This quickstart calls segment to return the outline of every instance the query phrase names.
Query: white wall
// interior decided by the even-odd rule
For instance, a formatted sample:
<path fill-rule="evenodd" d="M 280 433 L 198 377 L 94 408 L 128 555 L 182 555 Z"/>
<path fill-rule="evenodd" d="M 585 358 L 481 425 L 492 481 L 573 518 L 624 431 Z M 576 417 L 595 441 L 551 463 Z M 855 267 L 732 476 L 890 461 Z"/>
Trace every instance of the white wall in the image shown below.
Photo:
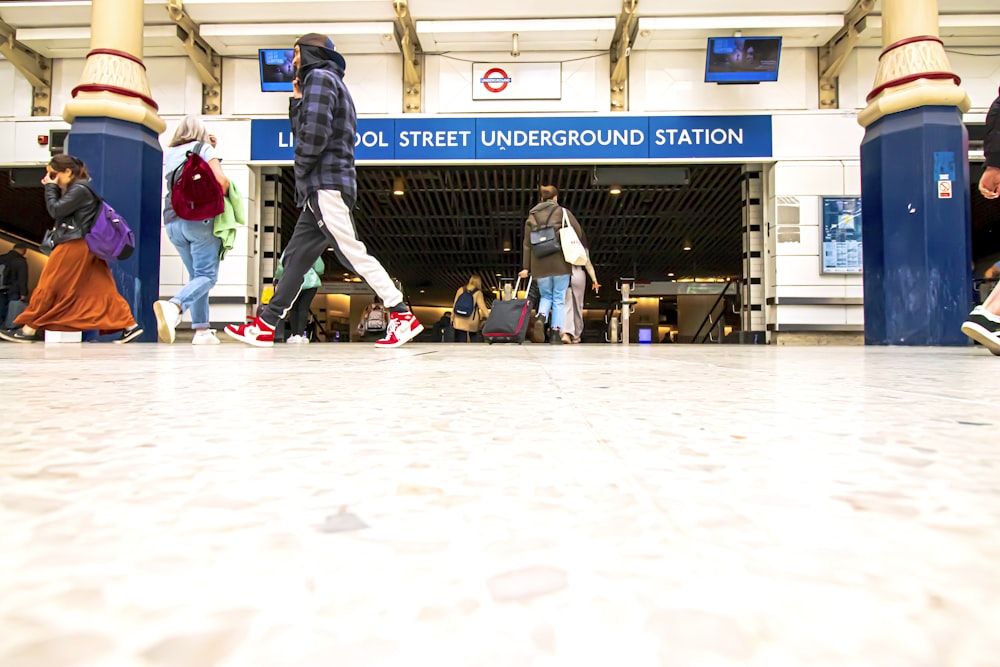
<path fill-rule="evenodd" d="M 0 118 L 26 118 L 31 116 L 32 88 L 25 78 L 20 75 L 9 61 L 0 58 Z M 0 144 L 1 152 L 4 144 Z"/>
<path fill-rule="evenodd" d="M 431 114 L 478 113 L 543 113 L 548 112 L 571 113 L 606 113 L 610 107 L 610 56 L 585 57 L 591 54 L 560 53 L 558 58 L 562 63 L 562 94 L 560 100 L 472 100 L 472 61 L 484 63 L 527 62 L 551 62 L 556 60 L 555 56 L 539 57 L 522 56 L 515 61 L 508 57 L 497 58 L 497 54 L 456 53 L 445 56 L 429 56 L 425 57 L 423 112 Z"/>
<path fill-rule="evenodd" d="M 997 96 L 997 87 L 1000 82 L 1000 58 L 996 57 L 996 49 L 986 49 L 970 47 L 947 51 L 952 68 L 962 79 L 962 86 L 972 99 L 972 113 L 981 113 L 986 111 Z M 865 48 L 855 50 L 848 58 L 840 77 L 840 104 L 842 109 L 863 109 L 866 105 L 866 97 L 872 88 L 877 70 L 880 49 Z"/>
<path fill-rule="evenodd" d="M 400 55 L 353 55 L 348 57 L 348 68 L 345 79 L 355 103 L 357 113 L 363 115 L 402 114 L 402 61 Z M 247 116 L 286 116 L 288 112 L 288 93 L 261 93 L 258 62 L 255 58 L 226 58 L 223 62 L 223 90 L 222 111 L 224 115 Z"/>
<path fill-rule="evenodd" d="M 16 71 L 9 61 L 4 60 L 0 60 L 0 118 L 14 117 L 15 113 L 15 105 L 16 94 L 15 87 L 17 78 L 23 81 L 23 78 L 17 75 Z"/>
<path fill-rule="evenodd" d="M 863 278 L 859 275 L 825 275 L 821 273 L 821 196 L 860 196 L 860 163 L 856 161 L 828 161 L 782 161 L 769 166 L 765 171 L 768 195 L 766 210 L 767 246 L 771 261 L 767 297 L 786 298 L 863 298 Z M 863 307 L 859 305 L 778 305 L 769 307 L 769 322 L 779 324 L 863 324 Z"/>
<path fill-rule="evenodd" d="M 778 81 L 753 85 L 722 85 L 704 82 L 705 50 L 677 51 L 639 51 L 632 54 L 630 61 L 629 94 L 629 111 L 637 113 L 683 112 L 706 112 L 735 113 L 766 110 L 804 110 L 818 108 L 817 50 L 787 48 L 782 51 Z"/>

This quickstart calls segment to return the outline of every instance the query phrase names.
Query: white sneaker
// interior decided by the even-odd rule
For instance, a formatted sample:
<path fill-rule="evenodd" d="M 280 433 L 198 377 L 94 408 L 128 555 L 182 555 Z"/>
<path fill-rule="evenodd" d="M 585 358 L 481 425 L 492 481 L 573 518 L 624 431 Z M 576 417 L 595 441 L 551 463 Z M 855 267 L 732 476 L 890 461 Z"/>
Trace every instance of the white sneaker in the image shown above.
<path fill-rule="evenodd" d="M 205 329 L 203 330 L 197 330 L 192 340 L 192 345 L 217 345 L 222 342 L 216 337 L 216 330 L 212 329 Z"/>
<path fill-rule="evenodd" d="M 292 335 L 286 340 L 286 344 L 298 344 L 302 342 L 303 337 L 299 335 Z"/>
<path fill-rule="evenodd" d="M 176 327 L 181 319 L 181 310 L 177 305 L 169 301 L 163 300 L 159 300 L 153 303 L 153 308 L 157 323 L 157 329 L 159 341 L 171 344 L 175 341 L 176 331 Z"/>

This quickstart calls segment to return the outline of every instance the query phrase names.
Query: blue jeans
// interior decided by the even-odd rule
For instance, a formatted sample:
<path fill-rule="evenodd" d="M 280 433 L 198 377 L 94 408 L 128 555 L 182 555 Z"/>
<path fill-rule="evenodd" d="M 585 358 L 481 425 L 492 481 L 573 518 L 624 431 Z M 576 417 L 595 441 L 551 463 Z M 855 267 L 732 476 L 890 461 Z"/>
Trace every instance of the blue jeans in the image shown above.
<path fill-rule="evenodd" d="M 565 317 L 565 294 L 570 282 L 570 274 L 540 278 L 537 281 L 540 294 L 538 313 L 544 320 L 551 311 L 551 319 L 550 326 L 554 329 L 563 329 Z"/>
<path fill-rule="evenodd" d="M 181 312 L 190 309 L 192 328 L 203 329 L 209 327 L 209 292 L 216 283 L 218 276 L 220 260 L 219 255 L 221 240 L 214 235 L 214 220 L 200 221 L 177 220 L 166 225 L 167 236 L 177 250 L 190 277 L 189 282 L 170 301 L 180 307 Z"/>

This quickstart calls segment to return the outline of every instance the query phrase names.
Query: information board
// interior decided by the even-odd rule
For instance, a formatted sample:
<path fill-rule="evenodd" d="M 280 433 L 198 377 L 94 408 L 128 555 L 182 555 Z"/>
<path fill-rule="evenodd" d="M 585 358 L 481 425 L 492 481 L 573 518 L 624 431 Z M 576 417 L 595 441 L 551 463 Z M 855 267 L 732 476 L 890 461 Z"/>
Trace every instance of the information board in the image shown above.
<path fill-rule="evenodd" d="M 863 256 L 861 202 L 861 197 L 822 197 L 822 274 L 863 274 Z"/>

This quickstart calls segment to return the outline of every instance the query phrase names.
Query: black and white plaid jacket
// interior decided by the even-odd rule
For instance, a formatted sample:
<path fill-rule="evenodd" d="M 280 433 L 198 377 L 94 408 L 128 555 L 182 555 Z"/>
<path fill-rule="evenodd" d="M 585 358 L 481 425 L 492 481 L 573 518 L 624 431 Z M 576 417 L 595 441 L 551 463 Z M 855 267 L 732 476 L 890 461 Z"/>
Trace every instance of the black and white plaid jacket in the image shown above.
<path fill-rule="evenodd" d="M 307 73 L 302 84 L 302 99 L 290 98 L 289 115 L 295 140 L 294 172 L 296 179 L 296 198 L 298 207 L 304 206 L 309 196 L 319 190 L 339 190 L 349 206 L 356 200 L 356 172 L 354 158 L 356 130 L 356 114 L 354 102 L 343 80 L 344 72 L 336 63 L 329 62 L 312 69 Z"/>

